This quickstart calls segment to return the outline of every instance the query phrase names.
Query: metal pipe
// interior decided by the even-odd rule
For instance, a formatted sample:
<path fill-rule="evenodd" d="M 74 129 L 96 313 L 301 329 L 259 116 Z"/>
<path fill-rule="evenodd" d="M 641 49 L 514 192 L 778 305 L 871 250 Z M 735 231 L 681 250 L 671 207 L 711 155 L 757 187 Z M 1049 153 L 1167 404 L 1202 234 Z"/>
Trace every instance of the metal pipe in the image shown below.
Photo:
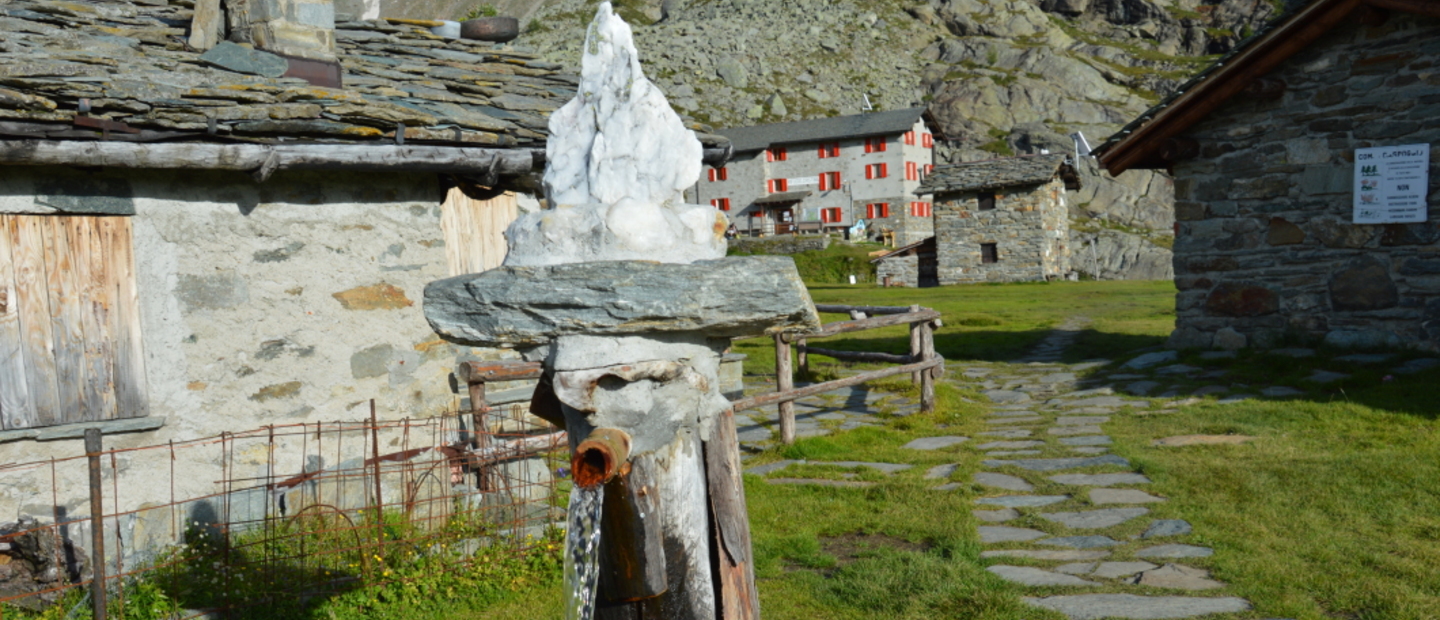
<path fill-rule="evenodd" d="M 576 485 L 582 487 L 591 487 L 606 483 L 619 473 L 622 465 L 629 459 L 631 437 L 623 431 L 612 428 L 600 428 L 595 430 L 578 445 L 572 458 L 573 479 Z"/>

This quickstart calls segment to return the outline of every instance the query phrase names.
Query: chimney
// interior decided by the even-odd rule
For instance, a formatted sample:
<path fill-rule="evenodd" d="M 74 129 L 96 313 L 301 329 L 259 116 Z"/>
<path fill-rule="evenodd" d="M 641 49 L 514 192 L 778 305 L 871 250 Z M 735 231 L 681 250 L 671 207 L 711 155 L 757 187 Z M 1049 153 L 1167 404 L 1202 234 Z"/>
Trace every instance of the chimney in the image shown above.
<path fill-rule="evenodd" d="M 255 48 L 286 57 L 291 60 L 313 61 L 319 63 L 336 64 L 334 31 L 335 8 L 331 0 L 224 0 L 231 41 L 239 43 L 252 43 Z"/>

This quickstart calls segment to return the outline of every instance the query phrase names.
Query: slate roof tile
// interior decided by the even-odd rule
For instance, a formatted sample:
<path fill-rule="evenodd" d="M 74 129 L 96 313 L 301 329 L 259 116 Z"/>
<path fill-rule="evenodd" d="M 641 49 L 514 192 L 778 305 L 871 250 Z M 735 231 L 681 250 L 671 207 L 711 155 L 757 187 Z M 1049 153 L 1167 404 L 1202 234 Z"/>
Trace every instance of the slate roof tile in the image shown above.
<path fill-rule="evenodd" d="M 922 182 L 915 194 L 933 194 L 963 191 L 975 191 L 1017 186 L 1042 184 L 1054 178 L 1065 163 L 1066 156 L 1062 154 L 1041 154 L 963 163 L 936 167 Z"/>

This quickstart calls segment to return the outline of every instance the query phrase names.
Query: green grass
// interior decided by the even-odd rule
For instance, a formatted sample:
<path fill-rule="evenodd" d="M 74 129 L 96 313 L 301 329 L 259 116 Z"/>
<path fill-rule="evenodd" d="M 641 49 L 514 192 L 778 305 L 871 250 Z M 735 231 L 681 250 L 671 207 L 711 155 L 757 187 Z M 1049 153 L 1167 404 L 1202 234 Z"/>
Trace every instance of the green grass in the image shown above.
<path fill-rule="evenodd" d="M 1194 525 L 1198 542 L 1217 550 L 1203 565 L 1256 605 L 1256 617 L 1282 617 L 1309 620 L 1335 618 L 1417 620 L 1440 618 L 1440 496 L 1435 480 L 1440 480 L 1440 431 L 1433 396 L 1440 370 L 1385 380 L 1382 369 L 1345 367 L 1337 363 L 1251 355 L 1228 365 L 1233 375 L 1255 384 L 1306 385 L 1298 380 L 1316 366 L 1353 372 L 1352 378 L 1312 396 L 1295 400 L 1196 405 L 1174 415 L 1114 418 L 1107 429 L 1117 442 L 1116 452 L 1126 456 L 1155 481 L 1149 491 L 1169 498 L 1155 516 L 1185 518 Z M 1153 438 L 1187 434 L 1239 434 L 1257 437 L 1246 445 L 1169 448 L 1151 447 Z"/>

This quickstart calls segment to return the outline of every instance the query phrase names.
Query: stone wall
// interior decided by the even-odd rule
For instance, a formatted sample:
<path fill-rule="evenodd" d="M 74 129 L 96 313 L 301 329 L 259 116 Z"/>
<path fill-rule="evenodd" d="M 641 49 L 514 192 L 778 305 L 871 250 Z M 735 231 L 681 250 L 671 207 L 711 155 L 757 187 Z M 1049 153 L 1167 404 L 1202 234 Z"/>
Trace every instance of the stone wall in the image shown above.
<path fill-rule="evenodd" d="M 418 304 L 425 283 L 448 276 L 440 207 L 443 196 L 435 175 L 279 173 L 262 185 L 242 173 L 102 171 L 11 166 L 0 168 L 0 213 L 51 214 L 57 206 L 99 200 L 133 213 L 135 264 L 151 418 L 165 422 L 159 429 L 105 436 L 106 449 L 155 445 L 265 426 L 368 418 L 368 400 L 374 398 L 382 420 L 432 416 L 464 404 L 449 375 L 459 359 L 518 357 L 514 352 L 457 347 L 440 340 L 429 327 Z M 227 473 L 220 458 L 174 464 L 185 475 L 174 490 L 177 497 L 196 497 L 216 492 L 215 480 L 250 476 L 291 475 L 307 468 L 307 455 L 297 442 L 276 453 L 272 473 L 264 450 L 236 454 Z M 29 515 L 48 521 L 54 515 L 48 477 L 39 488 L 0 475 L 0 511 L 7 519 Z M 168 467 L 134 467 L 122 458 L 127 483 L 118 507 L 125 511 L 169 501 Z M 19 440 L 0 444 L 0 461 L 15 463 L 83 455 L 80 438 L 51 441 Z M 60 513 L 81 516 L 88 511 L 84 467 L 59 472 Z M 519 385 L 491 385 L 494 392 L 512 391 Z"/>
<path fill-rule="evenodd" d="M 1283 81 L 1288 89 L 1278 101 L 1234 98 L 1185 134 L 1201 144 L 1202 156 L 1175 166 L 1178 231 L 1175 248 L 1177 328 L 1169 343 L 1175 347 L 1271 347 L 1287 339 L 1322 342 L 1339 347 L 1412 347 L 1440 351 L 1440 201 L 1440 161 L 1432 152 L 1428 222 L 1416 224 L 1362 225 L 1352 224 L 1353 157 L 1355 148 L 1422 143 L 1440 146 L 1440 72 L 1440 20 L 1394 12 L 1382 27 L 1341 26 L 1282 64 L 1268 76 Z"/>
<path fill-rule="evenodd" d="M 965 192 L 937 196 L 934 204 L 938 278 L 941 285 L 962 283 L 1022 281 L 1064 277 L 1071 271 L 1067 213 L 1063 182 L 1057 178 L 1039 186 L 1009 188 L 997 191 L 995 209 L 982 211 L 977 210 L 977 193 Z M 997 244 L 998 261 L 988 264 L 982 263 L 981 244 Z"/>
<path fill-rule="evenodd" d="M 913 287 L 919 287 L 919 257 L 914 254 L 890 257 L 877 262 L 877 282 L 884 283 L 888 280 L 889 286 Z"/>
<path fill-rule="evenodd" d="M 736 238 L 728 241 L 729 248 L 737 253 L 754 254 L 785 255 L 809 251 L 826 250 L 830 244 L 831 238 L 827 235 L 799 236 L 784 235 L 779 237 L 761 238 Z"/>

